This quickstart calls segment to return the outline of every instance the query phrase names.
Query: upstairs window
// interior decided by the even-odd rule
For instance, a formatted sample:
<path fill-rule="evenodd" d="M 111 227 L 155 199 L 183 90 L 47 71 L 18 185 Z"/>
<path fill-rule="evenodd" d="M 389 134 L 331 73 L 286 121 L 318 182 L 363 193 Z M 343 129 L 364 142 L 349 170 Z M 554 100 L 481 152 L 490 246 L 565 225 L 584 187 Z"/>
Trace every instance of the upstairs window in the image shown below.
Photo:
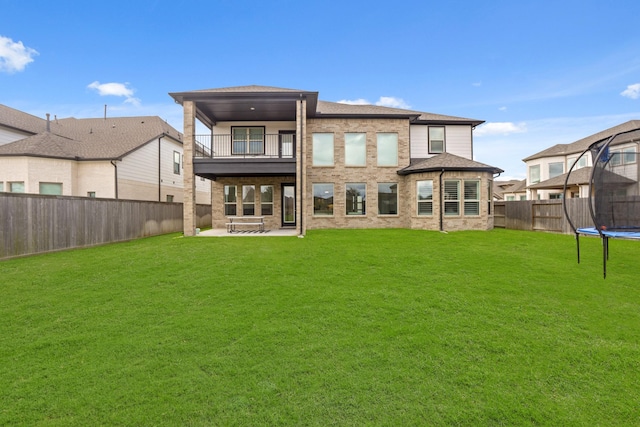
<path fill-rule="evenodd" d="M 313 133 L 312 138 L 312 154 L 313 166 L 334 166 L 334 137 L 333 133 Z"/>
<path fill-rule="evenodd" d="M 345 166 L 366 166 L 366 133 L 345 133 Z"/>
<path fill-rule="evenodd" d="M 237 155 L 243 155 L 247 154 L 254 155 L 260 155 L 264 154 L 264 149 L 265 127 L 232 127 L 232 154 Z"/>
<path fill-rule="evenodd" d="M 179 152 L 175 151 L 173 153 L 173 173 L 179 175 L 180 173 L 181 156 Z"/>
<path fill-rule="evenodd" d="M 540 165 L 534 165 L 529 167 L 529 184 L 534 184 L 540 182 Z"/>
<path fill-rule="evenodd" d="M 556 162 L 548 164 L 549 179 L 563 174 L 564 172 L 564 164 L 561 162 Z"/>
<path fill-rule="evenodd" d="M 377 133 L 377 166 L 398 166 L 398 133 Z"/>
<path fill-rule="evenodd" d="M 429 153 L 436 154 L 445 152 L 445 126 L 440 126 L 438 127 L 429 127 Z"/>

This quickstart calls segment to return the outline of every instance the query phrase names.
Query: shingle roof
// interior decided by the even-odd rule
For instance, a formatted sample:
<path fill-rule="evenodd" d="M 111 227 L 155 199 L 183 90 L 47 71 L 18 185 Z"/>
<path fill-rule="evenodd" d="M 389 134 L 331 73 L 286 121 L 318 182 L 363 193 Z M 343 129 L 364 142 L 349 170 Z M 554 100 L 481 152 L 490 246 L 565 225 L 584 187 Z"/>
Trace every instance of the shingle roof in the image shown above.
<path fill-rule="evenodd" d="M 585 185 L 589 184 L 593 168 L 591 167 L 585 167 L 572 171 L 567 185 Z M 529 189 L 554 189 L 563 188 L 566 179 L 567 173 L 566 173 L 550 179 L 528 186 Z M 631 184 L 636 182 L 616 173 L 604 169 L 603 173 L 607 175 L 607 181 L 611 183 L 623 184 Z"/>
<path fill-rule="evenodd" d="M 46 120 L 12 108 L 4 105 L 0 104 L 0 125 L 12 128 L 18 130 L 34 134 L 45 131 L 46 129 Z"/>
<path fill-rule="evenodd" d="M 251 93 L 249 92 L 258 93 L 280 92 L 302 93 L 313 92 L 304 90 L 282 88 L 269 86 L 253 85 L 247 85 L 245 86 L 238 86 L 219 88 L 206 89 L 189 91 L 189 92 L 202 93 Z"/>
<path fill-rule="evenodd" d="M 34 136 L 0 146 L 0 155 L 24 155 L 84 160 L 113 159 L 118 159 L 145 144 L 163 135 L 167 135 L 181 142 L 182 138 L 180 133 L 157 116 L 145 116 L 98 119 L 80 119 L 70 118 L 55 120 L 50 123 L 51 132 L 43 132 Z"/>
<path fill-rule="evenodd" d="M 448 170 L 462 171 L 462 170 L 485 171 L 496 173 L 500 173 L 505 172 L 498 168 L 448 153 L 442 153 L 433 157 L 421 160 L 398 171 L 398 174 L 403 175 L 407 175 L 415 173 Z"/>
<path fill-rule="evenodd" d="M 583 152 L 592 144 L 610 137 L 615 134 L 629 131 L 640 128 L 640 120 L 631 120 L 624 123 L 602 131 L 579 140 L 569 144 L 557 144 L 544 150 L 523 159 L 524 162 L 546 157 L 559 156 L 571 154 L 577 154 Z"/>

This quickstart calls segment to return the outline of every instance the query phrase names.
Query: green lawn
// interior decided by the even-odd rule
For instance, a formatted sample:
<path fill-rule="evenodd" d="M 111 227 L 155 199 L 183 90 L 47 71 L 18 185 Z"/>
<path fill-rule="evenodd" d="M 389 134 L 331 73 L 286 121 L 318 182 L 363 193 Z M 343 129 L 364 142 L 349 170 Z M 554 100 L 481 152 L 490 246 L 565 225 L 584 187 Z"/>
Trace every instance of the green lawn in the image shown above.
<path fill-rule="evenodd" d="M 81 250 L 68 251 L 0 262 L 0 425 L 271 426 L 275 425 L 330 426 L 480 425 L 617 426 L 640 425 L 640 242 L 611 241 L 608 278 L 603 281 L 600 240 L 581 238 L 583 261 L 579 266 L 575 260 L 575 241 L 571 236 L 503 230 L 448 233 L 401 230 L 330 230 L 309 232 L 307 238 L 183 238 L 176 234 Z"/>

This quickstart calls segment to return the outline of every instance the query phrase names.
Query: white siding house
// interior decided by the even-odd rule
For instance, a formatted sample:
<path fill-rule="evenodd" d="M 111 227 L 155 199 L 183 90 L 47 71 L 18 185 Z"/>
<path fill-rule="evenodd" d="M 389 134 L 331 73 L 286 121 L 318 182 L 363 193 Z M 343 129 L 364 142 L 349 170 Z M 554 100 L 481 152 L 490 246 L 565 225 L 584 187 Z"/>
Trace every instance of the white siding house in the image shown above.
<path fill-rule="evenodd" d="M 0 191 L 8 191 L 45 194 L 56 194 L 73 196 L 178 202 L 182 201 L 183 176 L 182 163 L 183 156 L 182 135 L 159 117 L 132 117 L 89 119 L 66 118 L 49 121 L 0 105 L 0 171 Z M 210 180 L 197 180 L 196 187 L 198 203 L 210 203 Z"/>

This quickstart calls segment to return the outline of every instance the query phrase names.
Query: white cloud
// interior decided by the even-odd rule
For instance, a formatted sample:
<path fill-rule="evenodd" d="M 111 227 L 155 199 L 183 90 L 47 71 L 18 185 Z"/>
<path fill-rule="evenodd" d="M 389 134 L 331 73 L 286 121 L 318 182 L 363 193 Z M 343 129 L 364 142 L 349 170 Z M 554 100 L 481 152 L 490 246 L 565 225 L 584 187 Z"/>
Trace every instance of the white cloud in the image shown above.
<path fill-rule="evenodd" d="M 389 107 L 405 109 L 410 109 L 410 105 L 407 104 L 403 99 L 394 97 L 387 97 L 381 96 L 375 105 Z"/>
<path fill-rule="evenodd" d="M 499 107 L 499 111 L 506 111 L 507 109 L 507 107 L 505 106 L 501 106 L 503 107 Z"/>
<path fill-rule="evenodd" d="M 28 47 L 25 47 L 21 41 L 15 42 L 11 39 L 6 37 L 0 36 L 0 72 L 15 73 L 13 72 L 23 71 L 27 64 L 33 62 L 33 57 L 39 54 L 36 50 Z"/>
<path fill-rule="evenodd" d="M 372 105 L 389 107 L 396 108 L 406 109 L 410 109 L 410 105 L 407 104 L 403 99 L 394 97 L 389 97 L 381 96 L 377 102 L 372 103 L 366 99 L 360 98 L 353 100 L 341 100 L 337 102 L 340 103 L 354 105 Z"/>
<path fill-rule="evenodd" d="M 86 87 L 97 91 L 99 95 L 104 96 L 113 96 L 124 97 L 126 98 L 124 102 L 136 106 L 140 106 L 140 99 L 134 97 L 134 90 L 128 87 L 129 83 L 114 83 L 116 82 L 102 84 L 98 81 L 94 81 Z"/>
<path fill-rule="evenodd" d="M 339 103 L 353 105 L 369 105 L 371 104 L 368 100 L 361 98 L 353 100 L 344 100 L 336 101 Z"/>
<path fill-rule="evenodd" d="M 619 94 L 625 97 L 627 97 L 631 99 L 636 99 L 640 98 L 640 83 L 635 83 L 637 84 L 628 85 L 626 89 L 622 92 Z"/>
<path fill-rule="evenodd" d="M 475 82 L 471 84 L 473 85 L 471 86 L 478 87 L 482 86 L 482 82 Z"/>
<path fill-rule="evenodd" d="M 515 133 L 522 133 L 527 131 L 526 123 L 522 122 L 521 123 L 503 122 L 494 122 L 490 123 L 486 123 L 477 128 L 474 132 L 476 136 L 499 135 L 507 135 Z"/>

